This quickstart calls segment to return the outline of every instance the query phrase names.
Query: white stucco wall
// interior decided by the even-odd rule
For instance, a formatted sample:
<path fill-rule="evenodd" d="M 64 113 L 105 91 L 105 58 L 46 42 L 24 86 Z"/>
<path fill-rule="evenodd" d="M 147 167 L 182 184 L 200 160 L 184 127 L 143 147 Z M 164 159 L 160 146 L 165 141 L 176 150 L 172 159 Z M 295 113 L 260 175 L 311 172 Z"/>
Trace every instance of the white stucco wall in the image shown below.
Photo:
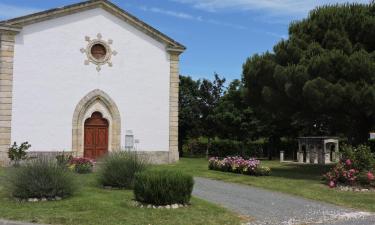
<path fill-rule="evenodd" d="M 92 90 L 99 89 L 107 93 L 116 103 L 120 111 L 122 124 L 122 146 L 124 145 L 125 131 L 132 130 L 136 139 L 141 140 L 137 150 L 150 151 L 168 151 L 169 145 L 169 80 L 170 74 L 169 55 L 165 50 L 165 45 L 155 40 L 102 9 L 98 8 L 75 14 L 30 25 L 24 27 L 21 33 L 17 35 L 16 39 L 14 65 L 14 83 L 12 129 L 12 140 L 17 142 L 30 141 L 33 151 L 52 151 L 71 150 L 72 144 L 72 119 L 74 110 L 79 101 Z M 97 72 L 94 64 L 84 65 L 86 55 L 81 53 L 80 49 L 86 47 L 85 35 L 94 39 L 98 33 L 102 34 L 104 40 L 113 39 L 112 48 L 119 53 L 112 58 L 113 67 L 103 66 L 101 71 Z"/>

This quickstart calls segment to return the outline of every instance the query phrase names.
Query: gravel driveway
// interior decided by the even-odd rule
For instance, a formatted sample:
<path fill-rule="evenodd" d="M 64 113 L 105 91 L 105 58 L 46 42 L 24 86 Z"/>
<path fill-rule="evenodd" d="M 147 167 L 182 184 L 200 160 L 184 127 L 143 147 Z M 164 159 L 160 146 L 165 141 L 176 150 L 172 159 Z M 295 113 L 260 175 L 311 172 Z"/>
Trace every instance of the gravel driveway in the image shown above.
<path fill-rule="evenodd" d="M 198 197 L 223 206 L 235 212 L 256 219 L 248 225 L 302 225 L 313 224 L 336 225 L 375 225 L 375 214 L 366 212 L 362 212 L 333 205 L 275 192 L 265 190 L 248 186 L 201 178 L 195 178 L 195 185 L 193 195 Z"/>

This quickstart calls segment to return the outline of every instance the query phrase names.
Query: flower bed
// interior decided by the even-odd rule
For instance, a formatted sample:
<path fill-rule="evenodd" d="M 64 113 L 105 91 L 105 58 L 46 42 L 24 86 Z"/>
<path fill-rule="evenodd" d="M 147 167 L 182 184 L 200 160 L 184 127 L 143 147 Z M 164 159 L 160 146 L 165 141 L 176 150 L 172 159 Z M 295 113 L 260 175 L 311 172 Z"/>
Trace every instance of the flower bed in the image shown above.
<path fill-rule="evenodd" d="M 79 158 L 71 158 L 69 162 L 69 168 L 74 171 L 80 174 L 92 173 L 94 165 L 94 161 L 90 159 L 81 157 L 77 157 Z"/>
<path fill-rule="evenodd" d="M 257 176 L 269 176 L 271 171 L 270 168 L 266 167 L 260 165 L 260 161 L 255 159 L 250 159 L 246 160 L 241 157 L 227 157 L 221 160 L 217 157 L 213 157 L 209 159 L 209 169 L 211 170 L 215 170 L 219 171 L 236 173 Z"/>
<path fill-rule="evenodd" d="M 360 171 L 353 166 L 353 160 L 347 159 L 341 161 L 330 171 L 324 175 L 324 179 L 328 182 L 328 187 L 334 188 L 339 185 L 340 186 L 360 186 L 375 187 L 375 179 L 374 175 L 372 171 Z"/>

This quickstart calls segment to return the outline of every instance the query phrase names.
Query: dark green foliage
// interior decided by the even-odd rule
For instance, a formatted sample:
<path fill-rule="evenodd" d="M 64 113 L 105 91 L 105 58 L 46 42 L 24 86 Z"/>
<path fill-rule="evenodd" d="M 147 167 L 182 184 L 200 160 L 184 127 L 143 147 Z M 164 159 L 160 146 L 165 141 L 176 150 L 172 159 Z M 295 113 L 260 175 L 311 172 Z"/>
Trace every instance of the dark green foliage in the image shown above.
<path fill-rule="evenodd" d="M 214 111 L 219 103 L 221 98 L 224 93 L 224 87 L 225 79 L 220 78 L 216 73 L 213 81 L 211 81 L 206 79 L 195 81 L 188 77 L 180 76 L 179 110 L 179 149 L 181 153 L 183 144 L 190 138 L 204 137 L 208 137 L 208 144 L 216 136 L 218 129 L 218 124 L 214 115 Z"/>
<path fill-rule="evenodd" d="M 184 174 L 180 172 L 176 171 L 165 170 L 155 171 L 150 170 L 141 173 L 137 173 L 136 176 L 134 186 L 134 191 L 135 199 L 140 202 L 145 203 L 156 205 L 185 204 L 189 203 L 191 195 L 193 189 L 194 181 L 192 176 Z"/>
<path fill-rule="evenodd" d="M 231 156 L 241 156 L 245 155 L 245 147 L 243 143 L 241 142 L 229 140 L 216 140 L 212 141 L 209 153 L 210 156 L 222 157 Z"/>
<path fill-rule="evenodd" d="M 198 137 L 201 131 L 200 124 L 200 100 L 199 95 L 200 97 L 199 89 L 200 81 L 195 81 L 190 77 L 180 76 L 179 91 L 179 150 L 181 151 L 184 144 L 188 138 L 193 137 Z"/>
<path fill-rule="evenodd" d="M 102 162 L 100 162 L 100 166 L 98 179 L 100 184 L 104 186 L 109 186 L 113 187 L 130 189 L 133 188 L 134 182 L 135 174 L 144 170 L 147 168 L 147 162 L 139 157 L 135 152 L 128 152 L 120 151 L 122 152 L 117 152 L 109 154 L 108 156 L 104 158 Z"/>
<path fill-rule="evenodd" d="M 266 145 L 262 142 L 253 142 L 245 144 L 244 142 L 235 141 L 226 139 L 215 139 L 211 141 L 209 151 L 209 156 L 219 157 L 236 156 L 241 156 L 245 158 L 254 157 L 262 157 Z M 193 139 L 188 141 L 184 147 L 185 155 L 190 157 L 195 156 L 205 156 L 207 148 L 208 143 L 207 139 L 200 138 L 198 139 Z"/>
<path fill-rule="evenodd" d="M 341 149 L 342 153 L 342 158 L 344 161 L 348 159 L 352 160 L 353 166 L 355 168 L 362 172 L 363 171 L 367 172 L 368 171 L 372 171 L 375 167 L 375 160 L 374 155 L 371 151 L 370 147 L 365 145 L 361 145 L 357 147 L 353 147 L 348 145 L 347 146 L 343 146 Z"/>
<path fill-rule="evenodd" d="M 246 158 L 256 157 L 257 158 L 264 157 L 267 149 L 269 145 L 268 141 L 260 139 L 256 141 L 246 142 L 235 141 L 228 139 L 218 139 L 218 138 L 211 141 L 209 156 L 216 157 L 239 156 Z M 184 147 L 184 151 L 186 156 L 194 157 L 204 156 L 207 148 L 207 139 L 201 138 L 197 139 L 192 139 L 188 141 Z M 277 157 L 280 151 L 284 151 L 287 158 L 292 159 L 294 151 L 298 148 L 297 141 L 293 139 L 283 139 L 274 146 L 278 150 L 274 152 Z"/>
<path fill-rule="evenodd" d="M 372 153 L 375 153 L 375 139 L 370 139 L 369 141 L 368 139 L 368 144 L 370 148 Z"/>
<path fill-rule="evenodd" d="M 206 154 L 207 144 L 207 139 L 201 138 L 197 138 L 199 139 L 191 139 L 185 142 L 183 149 L 184 156 L 195 157 L 204 157 Z"/>
<path fill-rule="evenodd" d="M 348 138 L 349 143 L 356 144 L 363 143 L 367 141 L 369 131 L 375 128 L 375 35 L 375 4 L 345 4 L 319 7 L 311 12 L 307 18 L 301 21 L 295 22 L 289 27 L 289 38 L 278 43 L 274 48 L 274 52 L 251 56 L 243 66 L 243 81 L 248 93 L 247 97 L 248 101 L 258 117 L 267 128 L 264 136 L 272 137 L 276 140 L 284 136 L 291 137 L 299 135 L 342 135 Z"/>
<path fill-rule="evenodd" d="M 76 189 L 76 187 L 73 174 L 65 168 L 58 165 L 55 160 L 51 160 L 46 158 L 38 158 L 29 161 L 17 168 L 11 169 L 7 177 L 9 184 L 9 191 L 13 197 L 22 199 L 33 198 L 50 198 L 59 197 L 63 198 L 71 196 Z"/>
<path fill-rule="evenodd" d="M 15 141 L 11 147 L 10 147 L 8 151 L 8 155 L 9 159 L 13 161 L 15 166 L 18 166 L 20 161 L 26 159 L 27 157 L 27 150 L 32 146 L 27 142 L 23 142 L 19 147 Z"/>

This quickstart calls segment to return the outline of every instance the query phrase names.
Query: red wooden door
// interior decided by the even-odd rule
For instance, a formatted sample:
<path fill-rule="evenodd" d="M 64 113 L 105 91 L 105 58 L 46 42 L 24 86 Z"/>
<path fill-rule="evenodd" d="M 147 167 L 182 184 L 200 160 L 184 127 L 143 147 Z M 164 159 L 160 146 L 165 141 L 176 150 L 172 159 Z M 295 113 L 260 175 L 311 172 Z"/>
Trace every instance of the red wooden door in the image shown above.
<path fill-rule="evenodd" d="M 102 114 L 98 112 L 94 112 L 91 117 L 85 121 L 84 136 L 84 157 L 95 159 L 99 158 L 107 154 L 108 150 L 108 121 L 102 117 Z"/>

